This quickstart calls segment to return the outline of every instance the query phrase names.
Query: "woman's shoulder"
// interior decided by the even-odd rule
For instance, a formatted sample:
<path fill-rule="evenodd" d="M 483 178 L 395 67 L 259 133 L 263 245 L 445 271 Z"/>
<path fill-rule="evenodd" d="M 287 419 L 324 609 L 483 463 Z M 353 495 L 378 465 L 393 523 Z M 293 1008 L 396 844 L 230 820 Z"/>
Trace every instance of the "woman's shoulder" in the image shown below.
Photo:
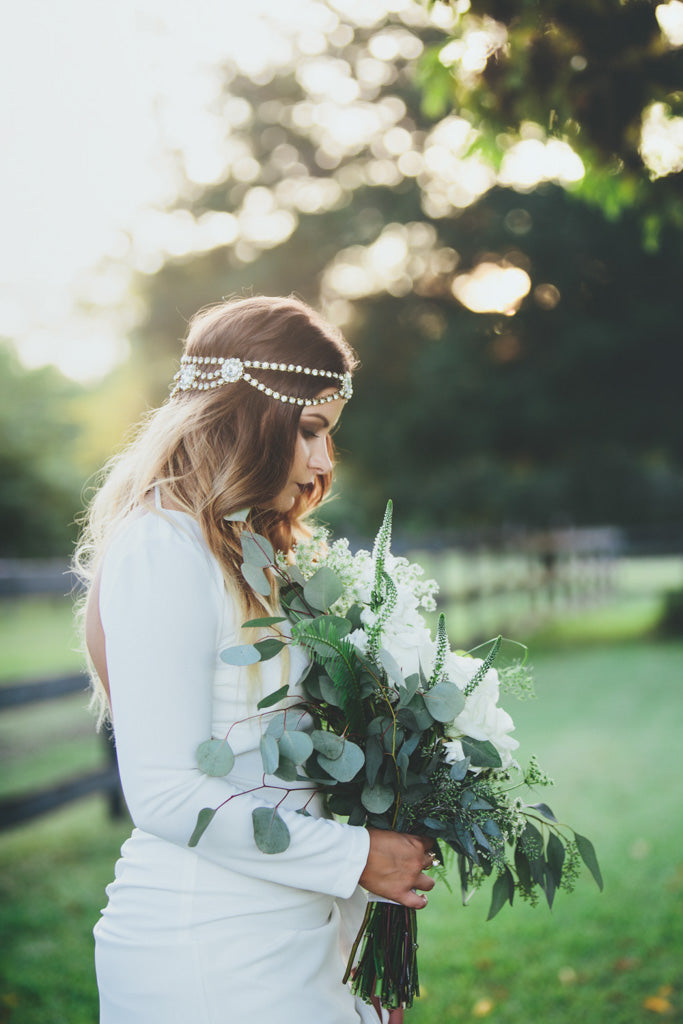
<path fill-rule="evenodd" d="M 181 511 L 161 508 L 139 509 L 123 521 L 109 544 L 103 560 L 103 575 L 108 575 L 114 567 L 137 562 L 147 573 L 162 565 L 169 573 L 180 572 L 187 568 L 206 576 L 223 592 L 223 579 L 220 566 L 205 542 L 200 526 L 195 519 Z"/>

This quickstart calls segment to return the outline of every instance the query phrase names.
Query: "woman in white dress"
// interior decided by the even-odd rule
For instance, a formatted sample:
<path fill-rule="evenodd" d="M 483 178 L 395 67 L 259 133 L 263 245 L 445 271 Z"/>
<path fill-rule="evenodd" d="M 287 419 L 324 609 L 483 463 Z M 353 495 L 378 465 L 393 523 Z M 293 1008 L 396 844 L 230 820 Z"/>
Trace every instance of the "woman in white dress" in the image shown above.
<path fill-rule="evenodd" d="M 250 507 L 250 524 L 285 553 L 307 531 L 301 518 L 322 500 L 331 482 L 332 432 L 352 391 L 353 353 L 338 332 L 297 299 L 263 297 L 224 302 L 200 313 L 192 320 L 170 400 L 150 416 L 131 445 L 113 461 L 90 509 L 76 562 L 88 585 L 85 628 L 100 719 L 112 718 L 123 790 L 135 827 L 123 848 L 95 936 L 101 1024 L 354 1024 L 389 1019 L 387 1013 L 360 1003 L 342 983 L 346 957 L 364 910 L 364 889 L 412 907 L 423 908 L 434 881 L 423 872 L 432 864 L 427 840 L 352 826 L 325 817 L 320 798 L 263 773 L 259 750 L 261 726 L 255 703 L 289 679 L 291 691 L 305 664 L 298 650 L 245 670 L 221 662 L 220 651 L 243 640 L 242 622 L 277 607 L 275 584 L 269 601 L 253 592 L 241 575 L 240 526 L 224 517 Z M 292 836 L 286 852 L 268 856 L 255 847 L 251 810 L 282 799 L 284 786 L 291 789 L 279 810 Z M 207 738 L 227 735 L 237 760 L 227 778 L 212 778 L 198 771 L 196 749 Z M 195 848 L 188 845 L 200 808 L 222 806 Z M 296 813 L 305 803 L 311 817 Z"/>

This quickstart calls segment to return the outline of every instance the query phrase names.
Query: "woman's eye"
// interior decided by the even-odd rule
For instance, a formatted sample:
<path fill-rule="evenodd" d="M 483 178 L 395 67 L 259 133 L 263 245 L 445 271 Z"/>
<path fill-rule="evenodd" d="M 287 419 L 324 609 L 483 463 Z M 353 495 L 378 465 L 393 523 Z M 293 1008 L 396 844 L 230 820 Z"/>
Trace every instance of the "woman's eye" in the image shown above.
<path fill-rule="evenodd" d="M 317 437 L 318 435 L 313 431 L 302 429 L 302 436 L 306 439 L 312 439 Z"/>

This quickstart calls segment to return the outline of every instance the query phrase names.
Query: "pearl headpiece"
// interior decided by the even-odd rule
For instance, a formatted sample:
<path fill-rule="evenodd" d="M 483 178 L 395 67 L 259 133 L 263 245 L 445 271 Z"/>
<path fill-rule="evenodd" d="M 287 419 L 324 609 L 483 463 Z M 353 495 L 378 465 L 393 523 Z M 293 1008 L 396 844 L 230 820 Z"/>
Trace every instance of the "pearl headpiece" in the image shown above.
<path fill-rule="evenodd" d="M 313 369 L 299 365 L 255 360 L 242 360 L 236 357 L 196 356 L 182 355 L 180 369 L 174 378 L 170 398 L 181 392 L 191 390 L 206 390 L 243 380 L 266 395 L 281 402 L 301 406 L 316 406 L 341 398 L 348 401 L 353 395 L 352 374 L 333 371 Z M 336 392 L 325 398 L 308 398 L 284 395 L 262 383 L 248 371 L 252 369 L 294 373 L 338 380 L 341 384 Z"/>

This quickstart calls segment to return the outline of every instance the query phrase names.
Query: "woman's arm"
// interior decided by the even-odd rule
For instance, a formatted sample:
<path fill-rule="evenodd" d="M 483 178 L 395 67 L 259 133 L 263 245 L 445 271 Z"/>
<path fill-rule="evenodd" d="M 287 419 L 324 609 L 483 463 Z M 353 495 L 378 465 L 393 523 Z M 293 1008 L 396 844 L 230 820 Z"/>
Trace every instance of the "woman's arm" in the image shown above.
<path fill-rule="evenodd" d="M 143 830 L 186 848 L 201 808 L 215 807 L 238 792 L 226 778 L 209 778 L 197 768 L 196 747 L 211 735 L 213 678 L 225 595 L 219 569 L 198 538 L 152 512 L 129 523 L 113 543 L 105 558 L 100 591 L 100 605 L 119 765 L 124 794 L 134 823 Z M 275 855 L 264 854 L 254 844 L 251 810 L 265 804 L 253 795 L 239 795 L 220 809 L 195 848 L 198 855 L 240 873 L 299 888 L 347 898 L 355 888 L 368 858 L 370 838 L 367 830 L 280 809 L 292 837 L 288 850 Z"/>

